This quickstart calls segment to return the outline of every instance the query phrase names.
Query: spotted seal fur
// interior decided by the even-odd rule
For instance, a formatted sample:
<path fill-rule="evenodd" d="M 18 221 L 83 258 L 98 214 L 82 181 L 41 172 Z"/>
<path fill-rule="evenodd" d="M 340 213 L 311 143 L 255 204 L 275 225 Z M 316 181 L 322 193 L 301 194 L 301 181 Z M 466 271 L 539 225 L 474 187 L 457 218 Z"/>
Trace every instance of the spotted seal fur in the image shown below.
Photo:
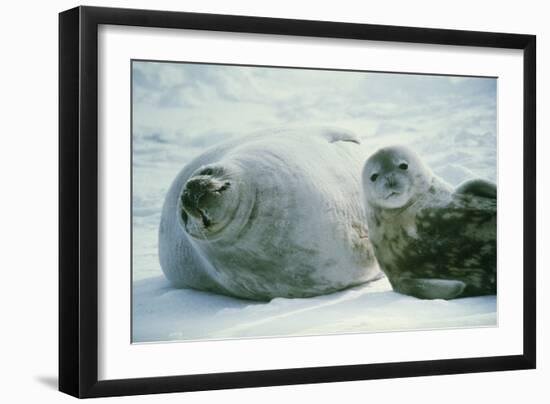
<path fill-rule="evenodd" d="M 395 291 L 425 299 L 450 299 L 459 297 L 496 294 L 496 212 L 497 192 L 495 184 L 481 179 L 467 181 L 455 189 L 433 174 L 415 153 L 406 147 L 395 146 L 381 149 L 368 159 L 363 169 L 362 180 L 370 235 L 380 267 L 388 277 Z"/>

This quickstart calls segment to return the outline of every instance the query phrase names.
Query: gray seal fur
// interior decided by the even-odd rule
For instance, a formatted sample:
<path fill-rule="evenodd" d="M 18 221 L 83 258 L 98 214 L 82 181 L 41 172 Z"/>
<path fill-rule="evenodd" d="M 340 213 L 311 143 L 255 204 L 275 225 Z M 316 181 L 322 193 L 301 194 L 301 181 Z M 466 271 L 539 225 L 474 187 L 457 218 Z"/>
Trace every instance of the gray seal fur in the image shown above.
<path fill-rule="evenodd" d="M 176 177 L 167 193 L 162 212 L 159 233 L 159 257 L 163 272 L 174 286 L 191 288 L 254 300 L 269 300 L 275 297 L 293 298 L 314 296 L 329 293 L 373 280 L 381 276 L 368 235 L 361 194 L 361 171 L 364 153 L 358 138 L 346 131 L 327 128 L 305 128 L 261 132 L 213 147 L 186 165 Z"/>
<path fill-rule="evenodd" d="M 379 265 L 397 292 L 425 299 L 450 299 L 459 297 L 496 294 L 496 184 L 480 179 L 467 181 L 455 189 L 433 174 L 415 153 L 403 146 L 382 148 L 368 159 L 363 170 L 362 178 L 369 231 Z"/>

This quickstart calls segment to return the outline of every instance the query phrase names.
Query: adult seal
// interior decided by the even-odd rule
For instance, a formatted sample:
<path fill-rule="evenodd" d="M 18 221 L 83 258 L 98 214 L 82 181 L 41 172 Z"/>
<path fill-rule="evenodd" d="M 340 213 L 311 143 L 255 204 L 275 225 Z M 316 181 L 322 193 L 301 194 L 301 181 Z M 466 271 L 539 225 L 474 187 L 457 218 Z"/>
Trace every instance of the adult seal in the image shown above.
<path fill-rule="evenodd" d="M 415 153 L 403 146 L 382 148 L 368 159 L 362 173 L 363 190 L 366 201 L 367 221 L 376 256 L 381 268 L 387 276 L 395 291 L 425 299 L 450 299 L 459 297 L 496 294 L 496 184 L 480 179 L 467 181 L 455 189 L 434 175 Z"/>
<path fill-rule="evenodd" d="M 287 129 L 253 134 L 243 139 L 229 141 L 210 149 L 186 165 L 176 177 L 167 193 L 162 212 L 159 234 L 159 254 L 162 271 L 174 286 L 191 288 L 254 300 L 269 300 L 276 297 L 296 298 L 325 294 L 363 283 L 381 276 L 368 235 L 361 195 L 361 168 L 364 154 L 357 138 L 348 132 L 331 129 Z"/>

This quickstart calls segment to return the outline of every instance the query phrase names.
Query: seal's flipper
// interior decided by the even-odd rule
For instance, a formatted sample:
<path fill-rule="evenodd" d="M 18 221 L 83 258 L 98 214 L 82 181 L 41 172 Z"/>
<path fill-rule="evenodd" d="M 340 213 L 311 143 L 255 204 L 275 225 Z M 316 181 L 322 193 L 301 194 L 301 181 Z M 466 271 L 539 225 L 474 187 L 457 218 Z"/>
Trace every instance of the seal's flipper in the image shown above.
<path fill-rule="evenodd" d="M 460 296 L 467 285 L 463 282 L 458 280 L 436 279 L 401 279 L 394 287 L 397 292 L 423 299 L 452 299 Z"/>
<path fill-rule="evenodd" d="M 326 139 L 331 143 L 340 142 L 350 142 L 360 144 L 360 139 L 353 133 L 349 131 L 340 129 L 326 129 L 323 134 Z"/>
<path fill-rule="evenodd" d="M 295 136 L 298 131 L 302 136 L 320 138 L 327 141 L 329 143 L 348 142 L 360 144 L 360 138 L 353 132 L 349 130 L 337 127 L 326 126 L 312 127 L 305 127 L 297 126 L 291 127 L 284 126 L 272 129 L 272 133 L 279 136 Z M 261 131 L 255 133 L 262 137 L 266 135 Z"/>
<path fill-rule="evenodd" d="M 495 199 L 497 198 L 497 189 L 496 184 L 486 180 L 480 179 L 475 179 L 473 180 L 469 180 L 463 183 L 456 188 L 455 194 L 469 195 L 474 196 Z"/>

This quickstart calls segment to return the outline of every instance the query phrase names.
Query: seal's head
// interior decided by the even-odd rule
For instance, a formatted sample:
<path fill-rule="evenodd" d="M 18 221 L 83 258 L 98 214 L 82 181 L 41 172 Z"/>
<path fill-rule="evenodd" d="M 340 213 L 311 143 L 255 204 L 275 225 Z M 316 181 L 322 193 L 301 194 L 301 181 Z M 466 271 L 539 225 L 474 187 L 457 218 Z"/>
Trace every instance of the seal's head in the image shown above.
<path fill-rule="evenodd" d="M 178 203 L 178 212 L 180 224 L 191 236 L 197 239 L 212 239 L 221 233 L 234 219 L 238 212 L 243 184 L 238 179 L 230 166 L 219 164 L 212 164 L 202 166 L 192 173 L 183 186 Z"/>
<path fill-rule="evenodd" d="M 380 149 L 368 159 L 363 169 L 362 178 L 364 192 L 369 205 L 385 209 L 398 209 L 406 206 L 413 202 L 417 197 L 428 190 L 432 176 L 430 170 L 425 166 L 417 155 L 408 148 L 401 146 L 393 146 Z"/>

